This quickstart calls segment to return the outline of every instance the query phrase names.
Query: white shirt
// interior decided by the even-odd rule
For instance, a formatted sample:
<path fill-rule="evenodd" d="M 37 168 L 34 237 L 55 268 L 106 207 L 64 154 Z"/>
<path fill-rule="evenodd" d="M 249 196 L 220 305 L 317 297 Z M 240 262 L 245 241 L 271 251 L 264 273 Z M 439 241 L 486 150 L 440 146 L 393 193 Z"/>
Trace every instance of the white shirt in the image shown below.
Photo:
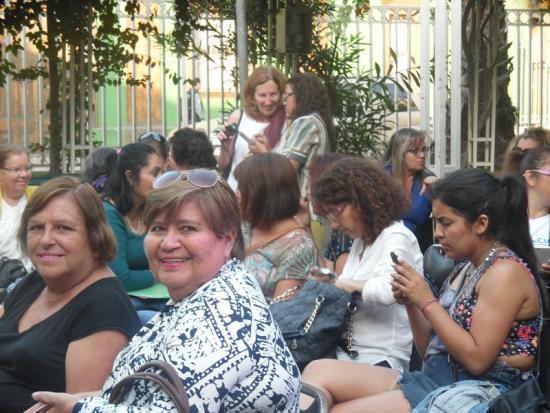
<path fill-rule="evenodd" d="M 23 195 L 16 206 L 11 206 L 2 198 L 0 198 L 2 203 L 1 210 L 2 211 L 0 219 L 0 256 L 6 256 L 13 259 L 21 259 L 27 269 L 32 268 L 32 265 L 27 257 L 21 252 L 17 238 L 17 234 L 24 209 L 27 203 L 27 199 L 25 195 Z"/>
<path fill-rule="evenodd" d="M 372 244 L 365 247 L 362 239 L 357 239 L 353 242 L 350 253 L 340 278 L 361 281 L 366 280 L 362 293 L 362 301 L 353 317 L 353 349 L 359 352 L 359 361 L 375 364 L 384 360 L 388 361 L 393 368 L 402 368 L 405 372 L 408 368 L 413 340 L 409 322 L 405 307 L 396 303 L 393 297 L 390 284 L 394 271 L 390 254 L 392 250 L 401 259 L 413 266 L 419 273 L 423 275 L 423 258 L 416 237 L 400 220 L 385 228 Z M 339 349 L 337 357 L 347 359 L 346 354 Z"/>
<path fill-rule="evenodd" d="M 533 246 L 536 248 L 550 247 L 550 242 L 549 238 L 550 232 L 550 213 L 538 218 L 529 219 L 529 225 L 531 238 L 533 242 Z"/>
<path fill-rule="evenodd" d="M 249 151 L 248 143 L 241 137 L 237 136 L 234 147 L 233 155 L 230 174 L 227 180 L 230 187 L 236 192 L 238 184 L 234 176 L 234 172 L 237 166 L 244 158 Z M 243 133 L 250 138 L 252 138 L 257 134 L 263 132 L 269 123 L 267 122 L 259 122 L 243 112 L 241 120 L 239 124 L 239 131 Z"/>

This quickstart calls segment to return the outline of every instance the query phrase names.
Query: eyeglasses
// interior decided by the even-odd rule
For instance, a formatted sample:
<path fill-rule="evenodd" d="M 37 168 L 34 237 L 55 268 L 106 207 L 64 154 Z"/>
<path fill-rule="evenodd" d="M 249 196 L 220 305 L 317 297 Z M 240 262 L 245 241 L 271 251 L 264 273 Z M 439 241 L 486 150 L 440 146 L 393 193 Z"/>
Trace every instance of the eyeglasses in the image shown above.
<path fill-rule="evenodd" d="M 143 134 L 137 139 L 140 141 L 147 139 L 152 139 L 160 143 L 164 143 L 166 142 L 166 138 L 158 133 L 154 132 L 147 132 Z"/>
<path fill-rule="evenodd" d="M 422 147 L 424 148 L 419 148 L 415 149 L 407 150 L 407 152 L 412 154 L 416 156 L 419 156 L 423 154 L 425 155 L 429 152 L 429 148 L 427 147 Z"/>
<path fill-rule="evenodd" d="M 31 164 L 30 164 L 23 167 L 13 168 L 7 168 L 1 167 L 0 169 L 7 171 L 15 175 L 18 175 L 22 173 L 27 173 L 32 171 L 33 167 Z"/>
<path fill-rule="evenodd" d="M 332 211 L 326 213 L 326 218 L 333 222 L 337 220 L 339 218 L 346 206 L 346 204 L 340 204 L 336 206 L 331 210 Z"/>
<path fill-rule="evenodd" d="M 550 176 L 550 170 L 548 169 L 533 169 L 532 172 L 535 172 L 542 175 L 549 176 Z"/>
<path fill-rule="evenodd" d="M 295 95 L 295 93 L 293 92 L 289 93 L 283 93 L 283 100 L 287 100 L 287 98 L 288 98 Z"/>
<path fill-rule="evenodd" d="M 203 169 L 198 169 L 194 170 L 186 171 L 177 170 L 169 171 L 157 177 L 153 182 L 152 187 L 156 189 L 162 188 L 178 180 L 186 180 L 197 187 L 204 188 L 213 187 L 222 178 L 217 173 L 211 170 Z"/>

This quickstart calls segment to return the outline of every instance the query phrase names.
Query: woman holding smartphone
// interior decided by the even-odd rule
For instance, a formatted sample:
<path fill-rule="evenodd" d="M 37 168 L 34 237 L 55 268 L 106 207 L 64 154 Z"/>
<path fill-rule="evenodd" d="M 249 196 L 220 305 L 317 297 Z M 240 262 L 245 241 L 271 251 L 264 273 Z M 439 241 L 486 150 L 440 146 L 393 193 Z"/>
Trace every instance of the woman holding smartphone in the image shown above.
<path fill-rule="evenodd" d="M 354 239 L 350 252 L 341 274 L 334 284 L 351 293 L 361 294 L 357 310 L 353 315 L 353 335 L 351 350 L 357 352 L 357 356 L 340 349 L 336 352 L 338 359 L 362 362 L 407 370 L 412 349 L 412 334 L 405 309 L 396 302 L 391 287 L 393 270 L 390 252 L 409 262 L 417 271 L 422 272 L 422 257 L 416 237 L 399 219 L 409 207 L 404 191 L 392 177 L 385 173 L 379 165 L 366 159 L 349 157 L 336 162 L 331 169 L 323 173 L 316 184 L 314 202 L 318 211 L 329 219 L 333 227 L 344 232 Z"/>
<path fill-rule="evenodd" d="M 321 360 L 310 364 L 303 375 L 304 382 L 320 387 L 328 395 L 331 412 L 393 412 L 425 411 L 442 388 L 455 390 L 455 394 L 444 403 L 448 411 L 487 411 L 487 404 L 501 393 L 518 386 L 531 375 L 538 354 L 542 312 L 539 289 L 544 287 L 537 275 L 535 257 L 529 235 L 526 194 L 516 178 L 508 177 L 498 179 L 479 169 L 457 170 L 436 183 L 430 190 L 436 224 L 435 234 L 449 257 L 460 261 L 447 279 L 437 299 L 418 271 L 414 269 L 407 258 L 400 257 L 399 264 L 394 266 L 395 277 L 391 283 L 395 299 L 406 311 L 412 328 L 417 349 L 424 358 L 423 371 L 405 372 L 368 365 L 353 365 L 339 361 Z M 470 392 L 460 392 L 461 386 L 467 379 Z M 461 403 L 461 410 L 452 401 Z"/>

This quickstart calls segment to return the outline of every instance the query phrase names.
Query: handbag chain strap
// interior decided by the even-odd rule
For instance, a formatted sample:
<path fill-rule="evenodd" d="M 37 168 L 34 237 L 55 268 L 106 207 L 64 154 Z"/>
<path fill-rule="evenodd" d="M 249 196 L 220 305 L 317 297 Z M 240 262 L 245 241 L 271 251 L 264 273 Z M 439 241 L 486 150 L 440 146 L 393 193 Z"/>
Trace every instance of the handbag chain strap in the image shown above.
<path fill-rule="evenodd" d="M 315 306 L 304 326 L 303 333 L 305 334 L 309 331 L 315 320 L 322 304 L 325 300 L 325 296 L 319 295 L 316 299 Z"/>
<path fill-rule="evenodd" d="M 345 349 L 350 357 L 354 358 L 358 356 L 358 352 L 353 349 L 353 315 L 357 309 L 357 304 L 352 301 L 348 305 L 347 309 L 350 314 L 346 322 L 346 326 Z"/>

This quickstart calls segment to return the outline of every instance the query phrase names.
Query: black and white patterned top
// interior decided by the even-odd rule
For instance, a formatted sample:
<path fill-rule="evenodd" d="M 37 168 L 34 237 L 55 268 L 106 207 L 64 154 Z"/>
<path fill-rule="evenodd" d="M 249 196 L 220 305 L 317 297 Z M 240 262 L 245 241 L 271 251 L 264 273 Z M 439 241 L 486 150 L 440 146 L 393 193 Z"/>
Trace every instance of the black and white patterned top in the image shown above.
<path fill-rule="evenodd" d="M 177 369 L 188 394 L 191 412 L 297 412 L 300 387 L 300 376 L 299 371 L 272 317 L 258 284 L 237 259 L 233 259 L 223 266 L 217 276 L 201 287 L 190 296 L 176 303 L 169 302 L 167 308 L 142 328 L 115 360 L 113 371 L 105 383 L 101 397 L 88 398 L 78 403 L 73 411 L 85 413 L 112 412 L 165 412 L 174 411 L 174 406 L 162 390 L 156 384 L 137 381 L 123 403 L 116 406 L 107 402 L 114 384 L 127 375 L 134 372 L 145 363 L 152 360 L 163 360 L 169 362 Z"/>

